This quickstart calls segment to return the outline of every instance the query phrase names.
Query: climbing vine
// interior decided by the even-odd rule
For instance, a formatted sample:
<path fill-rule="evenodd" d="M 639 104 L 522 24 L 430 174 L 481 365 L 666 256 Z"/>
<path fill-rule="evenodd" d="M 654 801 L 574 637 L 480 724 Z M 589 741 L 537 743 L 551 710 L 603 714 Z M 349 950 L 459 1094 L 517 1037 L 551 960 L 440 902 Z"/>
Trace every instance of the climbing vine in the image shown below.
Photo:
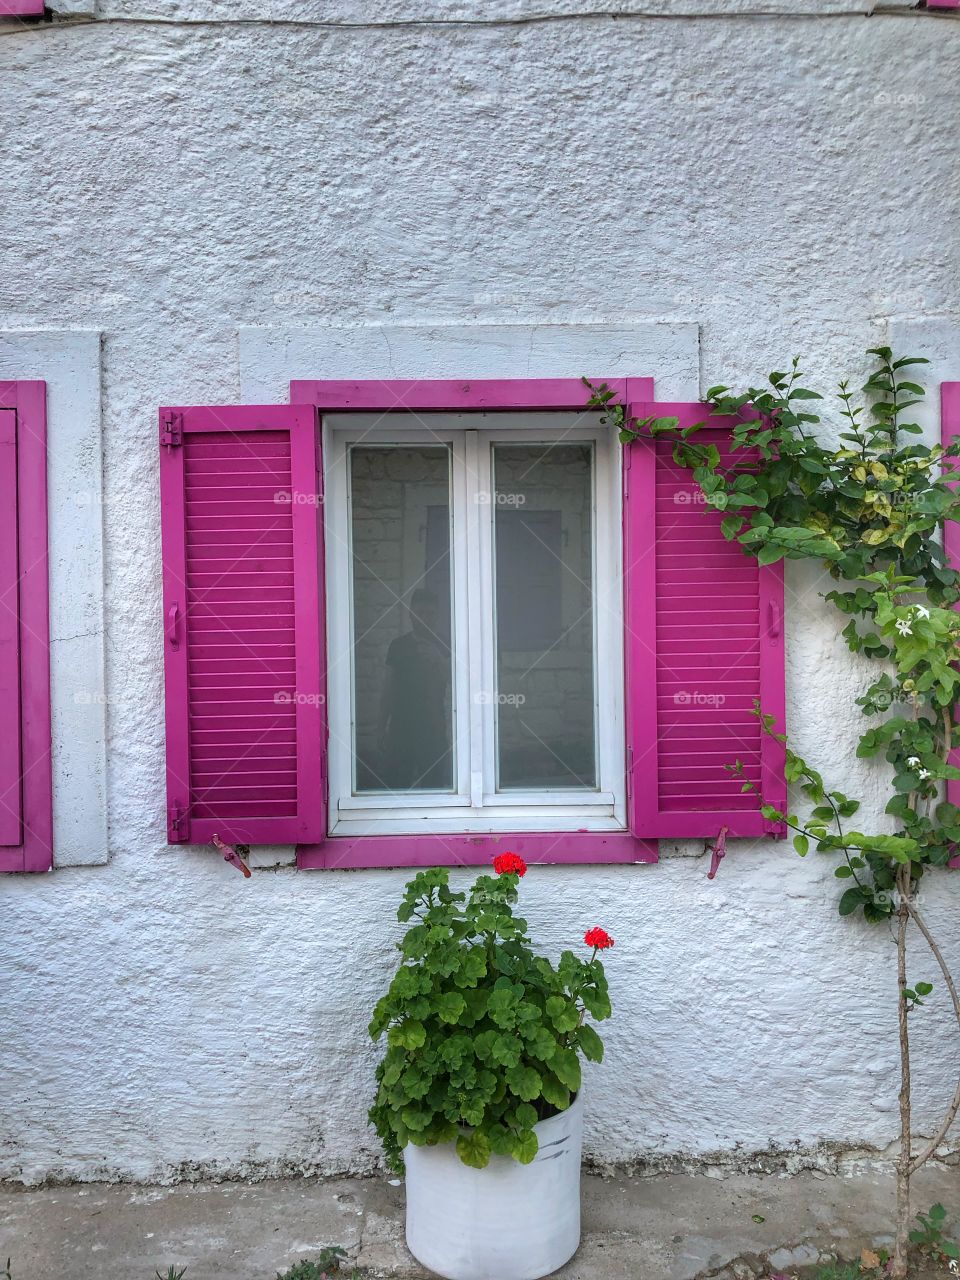
<path fill-rule="evenodd" d="M 850 650 L 876 662 L 877 674 L 855 700 L 869 724 L 859 739 L 858 756 L 883 758 L 890 770 L 891 792 L 886 808 L 893 831 L 863 832 L 850 825 L 861 803 L 833 788 L 790 746 L 761 706 L 755 709 L 765 730 L 786 745 L 786 776 L 798 800 L 797 813 L 761 803 L 763 816 L 788 825 L 800 856 L 812 849 L 838 858 L 839 914 L 895 924 L 898 962 L 901 1144 L 897 1164 L 897 1230 L 892 1275 L 904 1276 L 909 1238 L 909 1177 L 937 1150 L 960 1108 L 960 1084 L 943 1122 L 916 1155 L 911 1142 L 909 1016 L 934 990 L 929 981 L 907 981 L 907 934 L 911 922 L 931 950 L 960 1023 L 960 1000 L 944 958 L 917 905 L 917 886 L 925 874 L 948 864 L 960 845 L 960 808 L 940 798 L 945 780 L 960 779 L 960 770 L 948 762 L 954 737 L 953 710 L 960 696 L 960 574 L 946 563 L 941 533 L 944 522 L 960 519 L 960 502 L 951 473 L 959 448 L 925 445 L 910 412 L 926 394 L 909 370 L 929 362 L 915 356 L 896 359 L 887 346 L 870 350 L 877 367 L 857 396 L 847 380 L 839 383 L 837 404 L 842 430 L 831 440 L 816 409 L 823 396 L 803 385 L 798 357 L 787 371 L 771 372 L 766 385 L 735 392 L 723 385 L 708 390 L 705 420 L 685 429 L 672 417 L 630 418 L 609 387 L 589 384 L 591 407 L 600 409 L 627 449 L 644 436 L 672 440 L 674 460 L 690 469 L 707 505 L 722 513 L 722 533 L 764 566 L 785 559 L 819 561 L 837 584 L 825 597 L 848 621 L 841 632 Z M 716 427 L 717 414 L 732 422 L 730 453 L 697 439 L 702 429 Z M 754 790 L 737 760 L 727 766 L 741 778 L 744 792 Z"/>

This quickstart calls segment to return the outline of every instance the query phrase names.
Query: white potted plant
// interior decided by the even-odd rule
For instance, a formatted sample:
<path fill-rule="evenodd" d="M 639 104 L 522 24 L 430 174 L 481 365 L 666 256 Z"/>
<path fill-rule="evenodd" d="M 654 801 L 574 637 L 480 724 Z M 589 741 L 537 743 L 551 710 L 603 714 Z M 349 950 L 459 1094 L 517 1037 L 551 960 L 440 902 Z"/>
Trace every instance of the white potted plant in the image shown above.
<path fill-rule="evenodd" d="M 423 871 L 408 884 L 397 918 L 414 922 L 399 945 L 402 960 L 386 994 L 378 1001 L 369 1030 L 375 1041 L 386 1033 L 388 1049 L 377 1067 L 378 1093 L 369 1116 L 383 1141 L 390 1168 L 406 1174 L 406 1239 L 411 1252 L 424 1265 L 449 1280 L 535 1280 L 561 1267 L 579 1247 L 582 1116 L 580 1053 L 592 1061 L 602 1060 L 603 1042 L 587 1018 L 609 1018 L 611 1009 L 600 953 L 614 942 L 601 928 L 587 931 L 588 960 L 565 950 L 556 966 L 532 950 L 525 921 L 512 913 L 526 864 L 509 852 L 494 859 L 495 876 L 481 875 L 468 894 L 452 892 L 446 868 Z"/>

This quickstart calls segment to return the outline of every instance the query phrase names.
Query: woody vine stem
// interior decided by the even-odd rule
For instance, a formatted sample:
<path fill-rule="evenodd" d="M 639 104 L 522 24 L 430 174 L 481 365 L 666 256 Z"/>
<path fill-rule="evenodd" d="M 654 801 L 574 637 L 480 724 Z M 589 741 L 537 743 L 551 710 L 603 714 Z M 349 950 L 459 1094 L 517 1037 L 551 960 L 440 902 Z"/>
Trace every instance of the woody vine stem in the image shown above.
<path fill-rule="evenodd" d="M 798 357 L 787 371 L 773 371 L 764 385 L 735 393 L 723 385 L 707 392 L 708 417 L 683 430 L 675 417 L 632 419 L 608 386 L 588 383 L 590 403 L 617 432 L 625 449 L 660 437 L 672 443 L 674 460 L 690 469 L 707 505 L 722 513 L 722 532 L 762 565 L 786 559 L 819 561 L 837 585 L 824 598 L 850 619 L 842 633 L 851 652 L 877 663 L 879 673 L 855 701 L 872 725 L 859 737 L 858 757 L 883 756 L 891 772 L 891 797 L 885 809 L 894 831 L 867 833 L 846 828 L 861 803 L 824 783 L 823 777 L 791 749 L 771 717 L 756 707 L 764 731 L 784 743 L 787 775 L 803 813 L 785 812 L 761 802 L 763 816 L 786 824 L 801 857 L 813 847 L 838 859 L 834 875 L 845 883 L 838 912 L 894 926 L 897 958 L 897 1001 L 900 1060 L 900 1148 L 896 1163 L 897 1219 L 891 1274 L 897 1280 L 906 1275 L 910 1225 L 910 1179 L 935 1154 L 960 1109 L 960 1080 L 943 1120 L 916 1154 L 912 1151 L 910 1018 L 934 991 L 932 982 L 908 980 L 908 942 L 912 924 L 934 957 L 960 1026 L 960 1001 L 951 972 L 918 906 L 918 885 L 931 870 L 948 866 L 960 846 L 960 808 L 940 798 L 944 781 L 960 777 L 949 761 L 954 736 L 953 709 L 960 700 L 960 575 L 944 561 L 943 523 L 960 519 L 955 445 L 926 447 L 909 412 L 926 394 L 906 370 L 929 362 L 915 357 L 896 358 L 887 346 L 868 351 L 876 366 L 857 398 L 846 380 L 838 384 L 836 418 L 841 428 L 835 440 L 814 409 L 823 396 L 803 386 Z M 756 790 L 740 761 L 728 765 L 747 792 Z M 731 443 L 723 458 L 714 440 L 718 426 Z"/>

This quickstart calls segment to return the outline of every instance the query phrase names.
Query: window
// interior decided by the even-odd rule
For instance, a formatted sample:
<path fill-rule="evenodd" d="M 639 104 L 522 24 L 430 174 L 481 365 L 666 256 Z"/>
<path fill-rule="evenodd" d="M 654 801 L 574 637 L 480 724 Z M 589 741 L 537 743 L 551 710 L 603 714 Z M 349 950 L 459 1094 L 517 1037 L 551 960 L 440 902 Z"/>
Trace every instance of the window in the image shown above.
<path fill-rule="evenodd" d="M 505 847 L 542 862 L 654 862 L 660 838 L 782 834 L 759 807 L 785 805 L 782 745 L 761 733 L 752 705 L 784 721 L 782 566 L 758 566 L 722 537 L 719 513 L 702 506 L 693 479 L 673 463 L 669 444 L 642 437 L 623 450 L 584 408 L 588 395 L 579 379 L 489 382 L 293 382 L 290 405 L 175 408 L 160 412 L 167 739 L 167 816 L 170 842 L 297 843 L 299 866 L 324 868 L 484 863 Z M 654 403 L 648 378 L 609 380 L 633 416 L 676 415 L 683 426 L 703 419 L 705 405 Z M 740 757 L 762 794 L 744 793 L 725 766 Z M 708 433 L 723 453 L 733 422 L 719 418 Z"/>
<path fill-rule="evenodd" d="M 619 490 L 612 437 L 591 414 L 328 415 L 325 426 L 331 834 L 528 830 L 625 829 Z"/>

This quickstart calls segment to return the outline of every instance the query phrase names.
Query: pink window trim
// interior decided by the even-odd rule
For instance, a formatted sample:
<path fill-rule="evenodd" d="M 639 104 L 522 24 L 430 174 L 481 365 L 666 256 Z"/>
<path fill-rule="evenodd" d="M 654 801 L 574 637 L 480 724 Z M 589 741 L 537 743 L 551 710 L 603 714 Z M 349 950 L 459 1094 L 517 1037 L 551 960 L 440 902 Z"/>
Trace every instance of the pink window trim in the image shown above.
<path fill-rule="evenodd" d="M 45 9 L 44 0 L 0 0 L 0 17 L 11 16 L 43 16 Z"/>
<path fill-rule="evenodd" d="M 23 843 L 18 847 L 0 847 L 0 872 L 46 872 L 53 866 L 52 770 L 48 590 L 46 454 L 46 384 L 42 381 L 0 381 L 0 408 L 16 411 L 19 557 L 19 609 Z"/>
<path fill-rule="evenodd" d="M 656 842 L 637 839 L 628 832 L 525 833 L 404 835 L 353 837 L 329 837 L 319 844 L 298 846 L 297 859 L 299 868 L 348 869 L 399 867 L 488 865 L 498 853 L 509 851 L 521 854 L 529 864 L 588 864 L 655 863 L 658 859 Z"/>
<path fill-rule="evenodd" d="M 328 837 L 318 844 L 300 844 L 296 855 L 299 868 L 364 868 L 487 864 L 494 855 L 507 849 L 519 853 L 530 863 L 650 863 L 657 861 L 657 842 L 639 839 L 628 832 L 576 832 L 562 833 L 518 833 L 344 837 Z M 327 381 L 323 380 L 295 380 L 290 383 L 290 403 L 308 403 L 328 412 L 574 411 L 584 409 L 590 393 L 579 378 L 560 379 Z M 653 398 L 652 378 L 594 378 L 595 385 L 605 381 L 621 401 Z"/>
<path fill-rule="evenodd" d="M 926 5 L 927 9 L 946 8 L 955 9 L 960 8 L 960 0 L 926 0 Z"/>
<path fill-rule="evenodd" d="M 960 382 L 943 382 L 941 389 L 941 442 L 945 448 L 960 436 Z M 955 521 L 946 521 L 944 525 L 944 544 L 948 565 L 960 571 L 960 525 Z M 960 780 L 948 780 L 946 784 L 946 797 L 949 802 L 960 806 Z M 950 459 L 943 470 L 960 474 L 960 459 Z M 960 745 L 950 753 L 950 764 L 960 768 Z M 960 709 L 954 709 L 954 719 L 960 718 Z"/>

